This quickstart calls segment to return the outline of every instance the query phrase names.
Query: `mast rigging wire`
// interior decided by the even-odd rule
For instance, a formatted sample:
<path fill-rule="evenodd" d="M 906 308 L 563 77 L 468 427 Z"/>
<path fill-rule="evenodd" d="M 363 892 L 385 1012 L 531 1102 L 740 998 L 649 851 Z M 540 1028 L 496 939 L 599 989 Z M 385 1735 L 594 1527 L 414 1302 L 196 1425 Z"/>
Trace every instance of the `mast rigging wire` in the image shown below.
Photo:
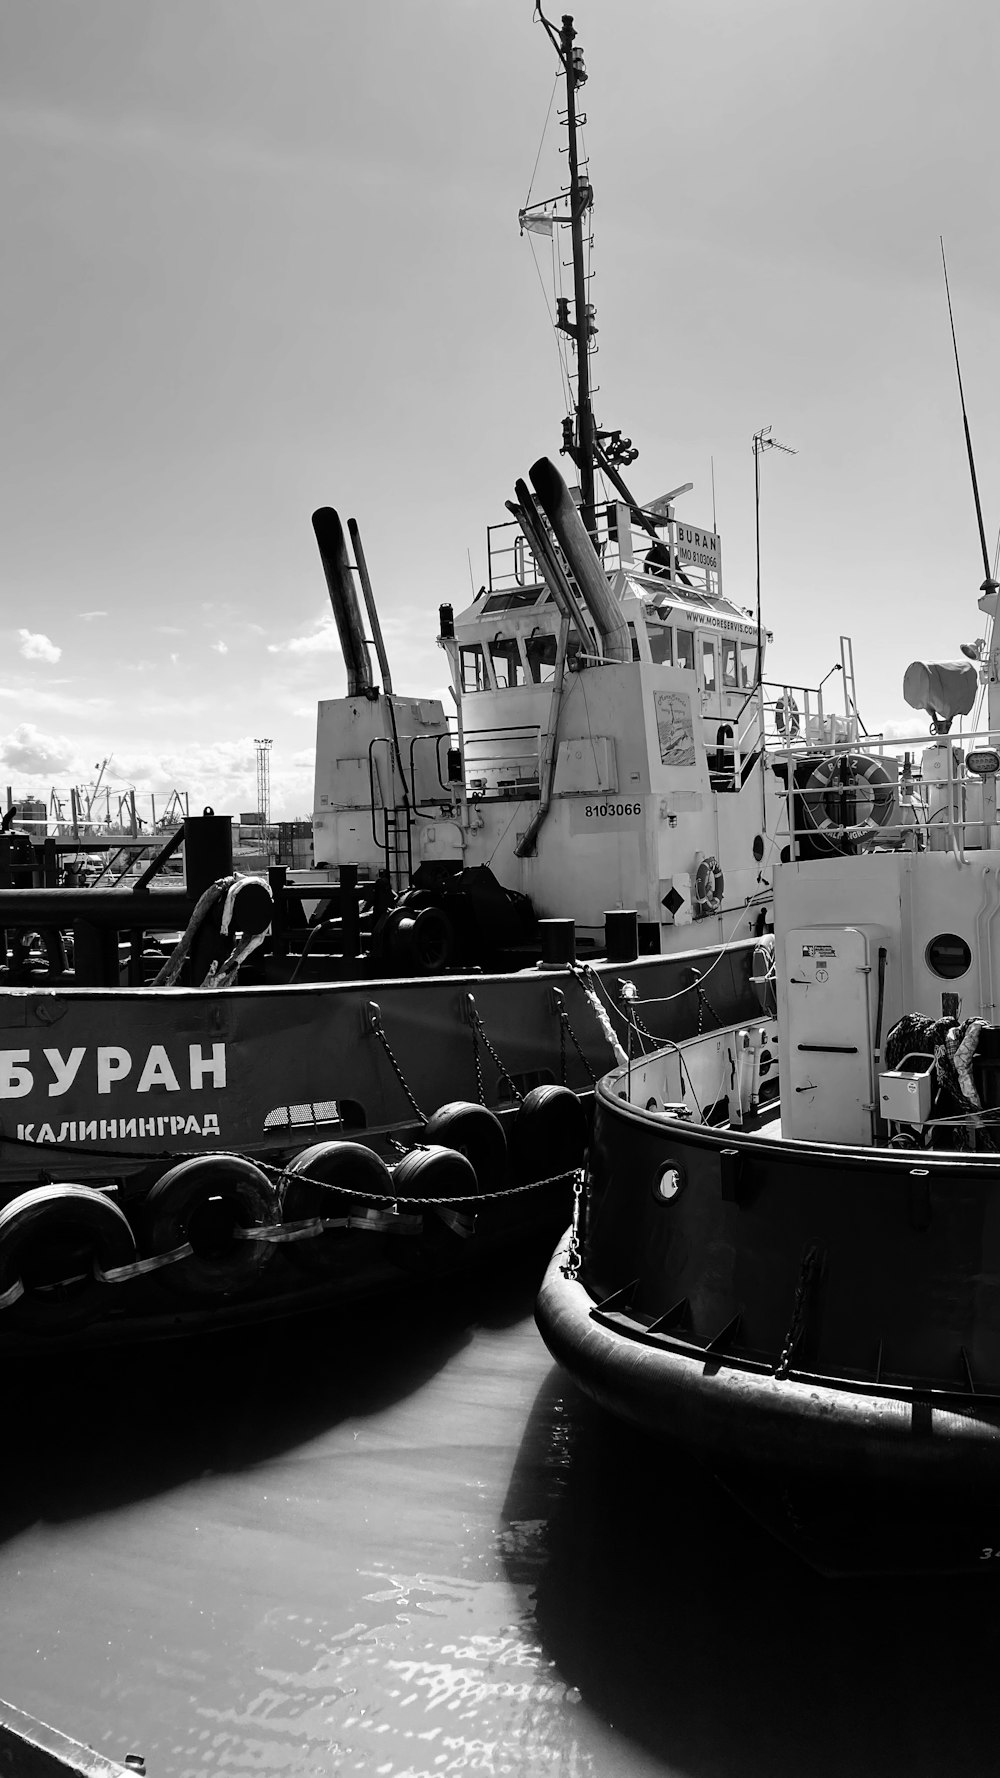
<path fill-rule="evenodd" d="M 979 531 L 986 584 L 992 581 L 980 499 L 962 380 L 943 240 L 939 237 L 953 347 L 971 479 Z M 992 586 L 988 585 L 982 590 L 992 590 Z"/>

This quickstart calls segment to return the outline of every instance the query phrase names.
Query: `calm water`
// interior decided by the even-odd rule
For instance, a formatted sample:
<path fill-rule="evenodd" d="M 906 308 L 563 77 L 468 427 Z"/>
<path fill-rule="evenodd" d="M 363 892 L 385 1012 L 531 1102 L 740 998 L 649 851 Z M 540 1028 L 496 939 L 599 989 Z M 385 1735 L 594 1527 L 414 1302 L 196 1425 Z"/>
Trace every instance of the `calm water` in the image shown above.
<path fill-rule="evenodd" d="M 432 1303 L 410 1302 L 357 1320 L 317 1319 L 193 1356 L 170 1350 L 80 1368 L 42 1390 L 32 1377 L 9 1379 L 0 1497 L 0 1695 L 109 1754 L 144 1753 L 150 1778 L 218 1773 L 365 1774 L 420 1778 L 454 1773 L 604 1775 L 983 1774 L 996 1769 L 1000 1597 L 967 1584 L 828 1585 L 801 1571 L 707 1484 L 616 1427 L 559 1382 L 530 1320 L 533 1277 L 523 1276 Z"/>

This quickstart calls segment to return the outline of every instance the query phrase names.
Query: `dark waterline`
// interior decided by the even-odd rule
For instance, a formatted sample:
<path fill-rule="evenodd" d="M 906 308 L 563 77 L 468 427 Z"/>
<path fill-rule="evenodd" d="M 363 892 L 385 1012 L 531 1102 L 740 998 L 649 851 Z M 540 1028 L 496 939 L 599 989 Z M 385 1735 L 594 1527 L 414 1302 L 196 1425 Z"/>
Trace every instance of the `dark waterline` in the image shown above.
<path fill-rule="evenodd" d="M 150 1778 L 222 1772 L 305 1775 L 359 1772 L 406 1778 L 465 1772 L 666 1775 L 983 1774 L 995 1764 L 996 1592 L 970 1582 L 824 1583 L 775 1546 L 699 1473 L 611 1423 L 559 1379 L 529 1316 L 538 1266 L 516 1275 L 346 1318 L 313 1318 L 191 1351 L 180 1348 L 80 1361 L 56 1375 L 24 1371 L 10 1381 L 0 1488 L 0 1694 L 107 1754 L 144 1753 Z"/>

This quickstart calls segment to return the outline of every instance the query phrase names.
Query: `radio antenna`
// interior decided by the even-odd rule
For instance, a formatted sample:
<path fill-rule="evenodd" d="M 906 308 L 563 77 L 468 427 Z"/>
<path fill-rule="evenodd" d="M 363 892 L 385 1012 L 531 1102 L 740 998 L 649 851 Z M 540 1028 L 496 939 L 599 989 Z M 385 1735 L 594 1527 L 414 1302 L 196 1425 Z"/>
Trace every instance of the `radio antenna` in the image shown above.
<path fill-rule="evenodd" d="M 957 378 L 961 404 L 964 430 L 984 567 L 985 579 L 983 590 L 993 590 L 995 583 L 991 572 L 972 446 L 962 380 L 944 247 L 943 237 L 939 237 Z"/>

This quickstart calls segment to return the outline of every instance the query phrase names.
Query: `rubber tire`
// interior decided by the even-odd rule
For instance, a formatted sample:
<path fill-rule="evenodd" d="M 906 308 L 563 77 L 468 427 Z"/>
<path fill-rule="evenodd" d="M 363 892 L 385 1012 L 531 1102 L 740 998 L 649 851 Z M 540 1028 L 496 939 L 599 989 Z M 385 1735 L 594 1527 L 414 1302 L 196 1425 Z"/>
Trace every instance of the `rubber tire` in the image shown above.
<path fill-rule="evenodd" d="M 553 1084 L 545 1084 L 529 1090 L 518 1110 L 514 1125 L 512 1146 L 519 1174 L 525 1181 L 540 1180 L 564 1173 L 583 1164 L 588 1138 L 588 1120 L 579 1096 L 569 1088 Z"/>
<path fill-rule="evenodd" d="M 349 1197 L 342 1188 L 347 1187 L 392 1198 L 394 1187 L 386 1162 L 363 1144 L 335 1140 L 315 1143 L 296 1155 L 286 1170 L 297 1177 L 286 1179 L 281 1196 L 282 1222 L 289 1223 L 308 1219 L 359 1214 L 369 1207 L 388 1209 L 389 1205 L 371 1206 L 362 1199 Z M 320 1235 L 289 1243 L 283 1251 L 298 1268 L 314 1274 L 325 1274 L 342 1264 L 346 1236 L 356 1237 L 359 1231 L 329 1230 Z M 360 1230 L 369 1256 L 373 1237 Z"/>
<path fill-rule="evenodd" d="M 392 1170 L 392 1189 L 397 1200 L 405 1208 L 407 1199 L 421 1199 L 425 1197 L 468 1197 L 479 1192 L 479 1183 L 472 1163 L 465 1155 L 445 1145 L 421 1145 L 410 1152 Z"/>
<path fill-rule="evenodd" d="M 414 1149 L 392 1170 L 393 1188 L 402 1212 L 407 1215 L 420 1208 L 419 1204 L 408 1205 L 407 1199 L 430 1197 L 459 1197 L 467 1199 L 480 1188 L 473 1165 L 466 1156 L 446 1146 L 428 1145 Z M 409 1271 L 452 1271 L 468 1246 L 468 1240 L 441 1220 L 438 1207 L 428 1204 L 423 1211 L 421 1233 L 403 1232 L 389 1244 L 391 1257 Z M 474 1205 L 468 1201 L 456 1207 L 462 1215 L 474 1215 Z"/>
<path fill-rule="evenodd" d="M 138 1257 L 134 1234 L 124 1213 L 106 1194 L 82 1185 L 65 1183 L 33 1187 L 6 1204 L 0 1212 L 0 1293 L 11 1287 L 21 1275 L 20 1258 L 27 1242 L 33 1244 L 48 1231 L 55 1236 L 60 1225 L 75 1247 L 88 1252 L 87 1270 L 95 1259 L 103 1270 L 133 1263 Z M 25 1288 L 25 1295 L 0 1314 L 0 1327 L 58 1336 L 96 1321 L 108 1309 L 110 1287 L 91 1276 L 60 1291 Z M 79 1269 L 78 1259 L 67 1262 Z"/>
<path fill-rule="evenodd" d="M 444 1146 L 465 1155 L 474 1168 L 480 1190 L 492 1192 L 502 1187 L 507 1169 L 507 1141 L 500 1119 L 486 1107 L 472 1102 L 454 1101 L 441 1106 L 428 1120 L 422 1140 L 428 1144 Z"/>
<path fill-rule="evenodd" d="M 220 1196 L 232 1205 L 232 1222 L 243 1227 L 274 1226 L 281 1220 L 277 1195 L 266 1175 L 247 1158 L 233 1154 L 191 1156 L 165 1172 L 152 1188 L 141 1208 L 144 1251 L 151 1255 L 167 1252 L 190 1239 L 189 1228 L 198 1210 L 204 1207 L 210 1197 Z M 277 1250 L 272 1244 L 233 1240 L 220 1254 L 198 1252 L 153 1274 L 157 1283 L 170 1293 L 193 1299 L 210 1300 L 251 1288 L 267 1265 L 274 1260 Z"/>

